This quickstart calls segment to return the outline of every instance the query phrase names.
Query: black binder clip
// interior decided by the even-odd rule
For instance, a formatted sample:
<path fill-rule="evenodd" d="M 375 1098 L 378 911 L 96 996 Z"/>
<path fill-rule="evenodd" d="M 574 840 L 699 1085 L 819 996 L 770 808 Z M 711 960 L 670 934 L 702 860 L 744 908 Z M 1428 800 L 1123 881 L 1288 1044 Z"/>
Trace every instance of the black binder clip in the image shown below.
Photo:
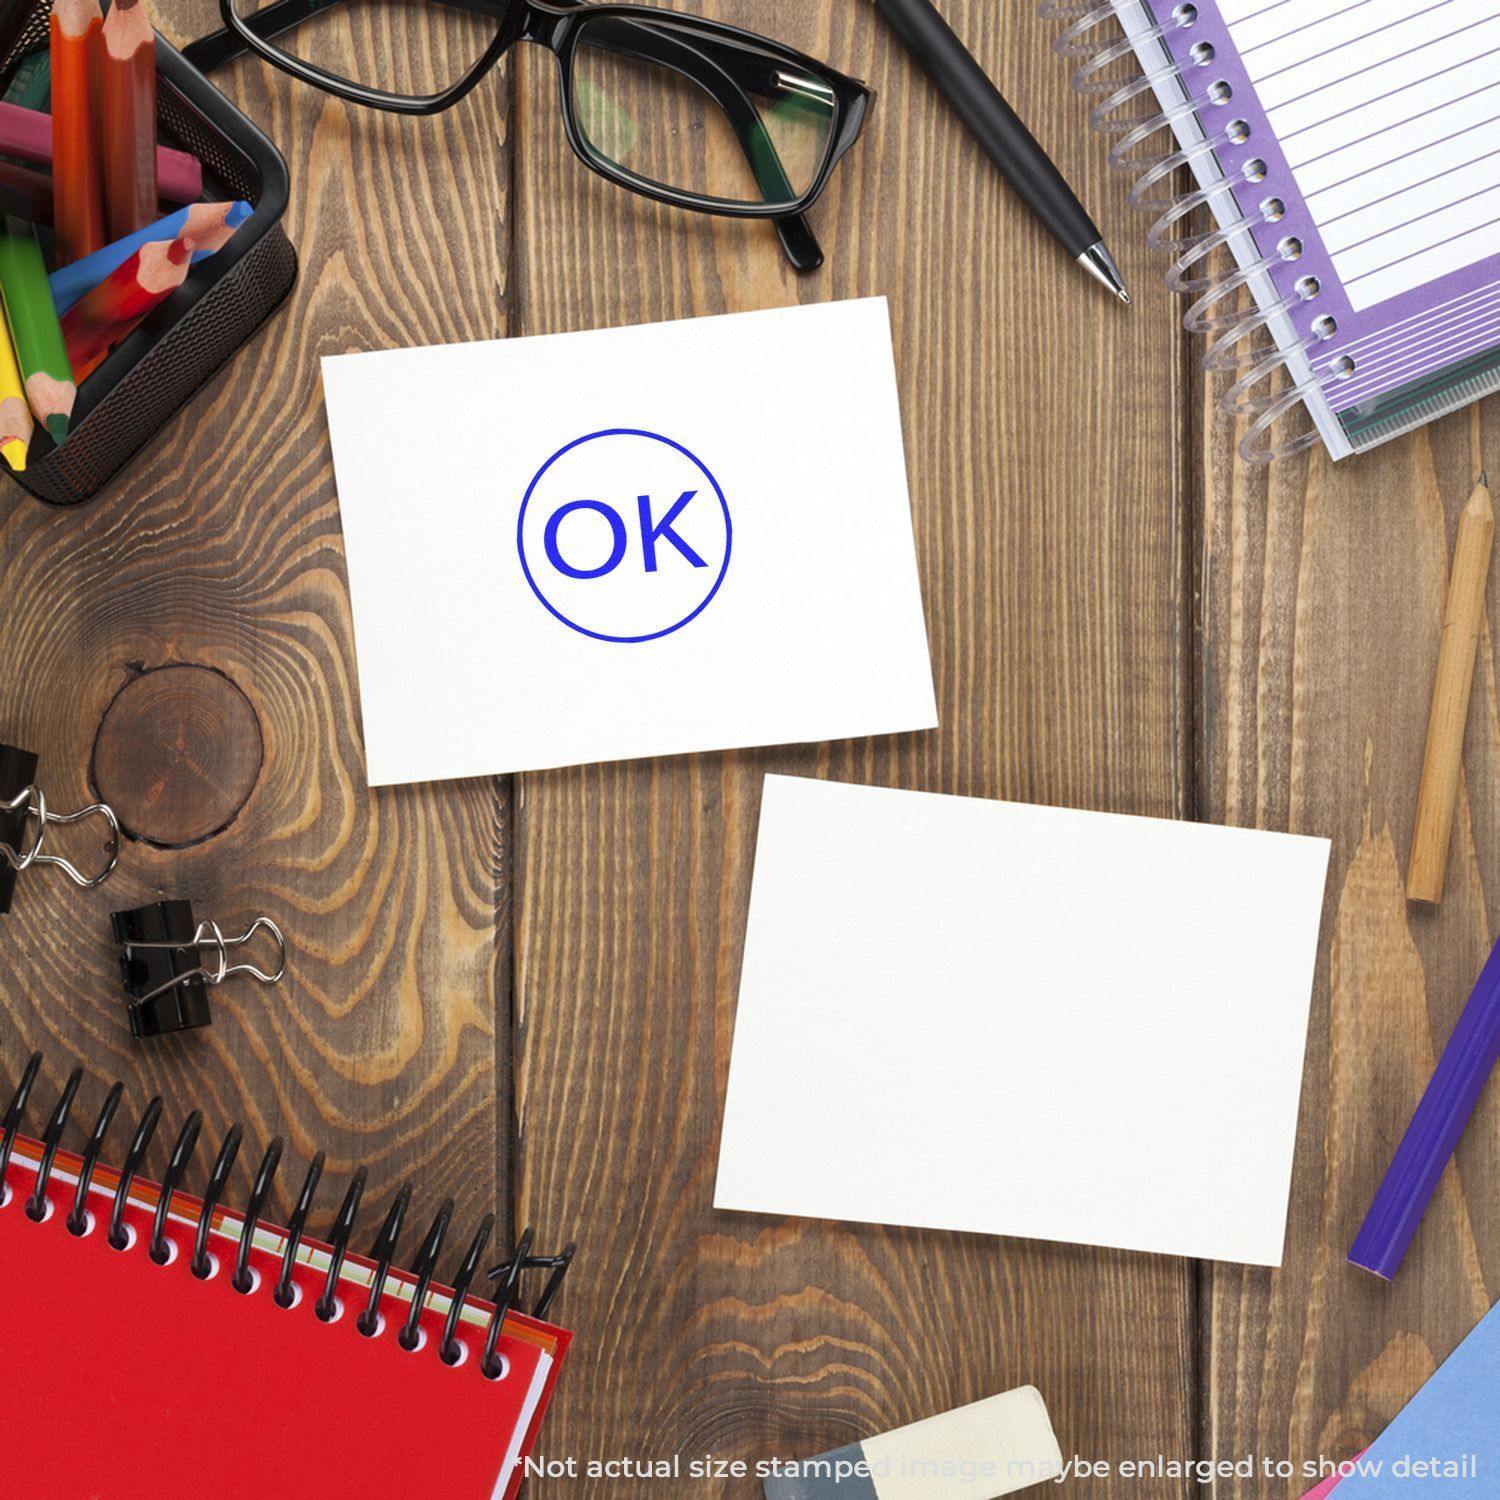
<path fill-rule="evenodd" d="M 78 886 L 90 890 L 104 881 L 117 865 L 121 833 L 115 815 L 105 803 L 94 803 L 70 814 L 50 811 L 45 796 L 36 785 L 37 755 L 8 745 L 0 744 L 0 915 L 10 912 L 17 875 L 34 866 L 56 866 Z M 94 875 L 85 875 L 65 857 L 43 852 L 51 827 L 74 824 L 95 815 L 102 817 L 110 827 L 106 864 Z"/>
<path fill-rule="evenodd" d="M 111 920 L 116 941 L 120 944 L 124 987 L 131 1000 L 127 1008 L 132 1035 L 140 1039 L 206 1026 L 213 1022 L 207 989 L 237 975 L 246 975 L 265 985 L 279 982 L 286 969 L 286 941 L 278 926 L 267 917 L 256 918 L 241 936 L 226 937 L 217 922 L 196 922 L 190 900 L 165 900 L 132 910 L 114 912 Z M 259 931 L 265 931 L 276 946 L 277 960 L 274 972 L 266 972 L 250 963 L 230 963 L 229 952 L 250 942 Z M 205 963 L 204 949 L 211 950 L 212 957 Z"/>

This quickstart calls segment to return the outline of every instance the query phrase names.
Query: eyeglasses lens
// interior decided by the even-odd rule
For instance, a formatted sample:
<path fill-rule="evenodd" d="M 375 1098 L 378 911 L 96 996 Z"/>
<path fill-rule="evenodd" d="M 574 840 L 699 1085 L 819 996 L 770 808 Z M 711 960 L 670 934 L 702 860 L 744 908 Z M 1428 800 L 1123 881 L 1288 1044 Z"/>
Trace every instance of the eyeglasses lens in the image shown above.
<path fill-rule="evenodd" d="M 586 149 L 604 169 L 640 182 L 730 204 L 795 204 L 814 184 L 828 157 L 837 110 L 833 86 L 768 49 L 672 22 L 603 15 L 583 22 L 572 56 L 572 94 L 577 121 Z"/>

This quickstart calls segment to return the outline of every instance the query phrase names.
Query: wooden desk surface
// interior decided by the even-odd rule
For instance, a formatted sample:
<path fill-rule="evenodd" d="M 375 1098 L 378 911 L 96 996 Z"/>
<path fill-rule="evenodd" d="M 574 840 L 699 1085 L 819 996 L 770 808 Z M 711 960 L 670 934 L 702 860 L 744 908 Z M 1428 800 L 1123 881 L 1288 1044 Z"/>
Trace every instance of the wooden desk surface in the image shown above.
<path fill-rule="evenodd" d="M 1500 464 L 1500 402 L 1492 401 L 1339 468 L 1315 454 L 1266 471 L 1239 467 L 1143 232 L 1029 1 L 947 0 L 946 9 L 1096 211 L 1137 297 L 1121 310 L 1076 272 L 1017 204 L 864 4 L 715 0 L 713 14 L 799 42 L 879 89 L 868 131 L 814 216 L 829 262 L 809 280 L 791 275 L 768 228 L 692 218 L 634 200 L 583 172 L 563 143 L 550 60 L 526 48 L 453 113 L 417 123 L 347 109 L 254 62 L 227 69 L 222 84 L 287 154 L 301 277 L 290 304 L 103 501 L 54 513 L 8 487 L 0 504 L 0 730 L 39 753 L 54 802 L 86 799 L 91 764 L 112 780 L 133 831 L 114 881 L 91 895 L 34 873 L 0 932 L 5 1080 L 44 1047 L 43 1112 L 75 1059 L 88 1067 L 80 1114 L 120 1075 L 135 1106 L 160 1090 L 172 1125 L 196 1102 L 213 1141 L 242 1118 L 248 1147 L 288 1137 L 277 1213 L 315 1148 L 329 1151 L 322 1223 L 356 1162 L 372 1171 L 363 1242 L 399 1184 L 583 1246 L 559 1315 L 582 1333 L 541 1444 L 552 1457 L 807 1455 L 1029 1381 L 1044 1391 L 1066 1452 L 1090 1456 L 1349 1457 L 1378 1432 L 1500 1291 L 1500 1093 L 1487 1095 L 1398 1284 L 1388 1289 L 1345 1268 L 1344 1251 L 1491 941 L 1500 871 L 1500 714 L 1492 606 L 1479 660 L 1447 898 L 1436 912 L 1408 908 L 1402 893 L 1451 535 L 1482 458 Z M 769 770 L 1324 834 L 1334 839 L 1285 1265 L 1281 1273 L 1019 1241 L 719 1214 L 710 1205 L 761 778 Z M 896 739 L 674 759 L 370 793 L 363 784 L 353 643 L 317 357 L 354 349 L 557 331 L 870 293 L 891 297 L 922 575 L 943 729 Z M 183 892 L 225 923 L 265 911 L 284 923 L 294 951 L 283 987 L 224 989 L 213 1029 L 147 1047 L 128 1040 L 107 933 L 108 910 Z M 534 1483 L 532 1496 L 755 1495 L 753 1480 L 650 1486 L 602 1479 Z M 163 0 L 163 27 L 180 40 L 216 24 L 206 0 Z M 1219 1482 L 1220 1497 L 1300 1494 L 1296 1480 Z M 1129 1488 L 1142 1497 L 1204 1493 L 1166 1480 Z"/>

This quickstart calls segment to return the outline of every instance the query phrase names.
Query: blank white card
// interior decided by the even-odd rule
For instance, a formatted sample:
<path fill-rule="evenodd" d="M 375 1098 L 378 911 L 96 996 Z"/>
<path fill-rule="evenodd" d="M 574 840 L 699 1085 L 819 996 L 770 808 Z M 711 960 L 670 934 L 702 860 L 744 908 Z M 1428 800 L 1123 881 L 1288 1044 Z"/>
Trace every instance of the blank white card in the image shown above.
<path fill-rule="evenodd" d="M 766 779 L 715 1200 L 724 1209 L 1013 1235 L 1267 1265 L 1281 1263 L 1310 997 L 1330 844 L 1323 839 L 770 776 Z"/>

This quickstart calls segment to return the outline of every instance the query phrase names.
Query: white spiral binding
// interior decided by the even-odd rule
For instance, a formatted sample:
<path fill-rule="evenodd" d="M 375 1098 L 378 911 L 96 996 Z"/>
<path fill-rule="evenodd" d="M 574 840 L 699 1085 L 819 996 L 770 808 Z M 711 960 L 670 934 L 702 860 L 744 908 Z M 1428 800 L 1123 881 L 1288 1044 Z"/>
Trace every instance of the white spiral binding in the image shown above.
<path fill-rule="evenodd" d="M 1137 35 L 1104 40 L 1096 30 L 1118 20 L 1116 0 L 1039 0 L 1041 17 L 1066 24 L 1052 46 L 1060 56 L 1079 60 L 1071 82 L 1080 95 L 1101 96 L 1090 112 L 1090 127 L 1113 140 L 1108 160 L 1114 170 L 1138 174 L 1128 196 L 1132 205 L 1155 215 L 1146 235 L 1149 244 L 1174 256 L 1166 281 L 1171 288 L 1194 298 L 1184 316 L 1185 327 L 1210 338 L 1200 364 L 1209 373 L 1244 370 L 1220 397 L 1225 412 L 1250 421 L 1238 448 L 1244 460 L 1258 464 L 1305 450 L 1319 440 L 1316 426 L 1272 446 L 1269 433 L 1278 421 L 1324 385 L 1317 375 L 1275 392 L 1269 388 L 1278 373 L 1336 331 L 1333 318 L 1318 319 L 1310 333 L 1288 349 L 1256 336 L 1285 314 L 1315 298 L 1321 290 L 1316 276 L 1301 277 L 1295 293 L 1247 313 L 1237 305 L 1239 290 L 1287 258 L 1279 250 L 1227 271 L 1209 271 L 1210 259 L 1239 235 L 1279 221 L 1286 208 L 1270 189 L 1255 210 L 1206 231 L 1184 231 L 1185 221 L 1228 191 L 1264 182 L 1266 163 L 1252 157 L 1224 179 L 1185 193 L 1174 190 L 1177 172 L 1226 149 L 1247 146 L 1251 128 L 1238 117 L 1186 148 L 1168 133 L 1169 150 L 1147 150 L 1148 143 L 1192 115 L 1204 116 L 1203 104 L 1175 60 L 1149 71 L 1140 67 L 1137 47 L 1164 37 L 1167 30 L 1157 23 Z M 1184 103 L 1161 109 L 1156 87 L 1175 78 L 1190 97 Z M 1112 66 L 1127 57 L 1136 64 L 1127 78 Z M 1135 102 L 1145 99 L 1147 113 Z"/>

